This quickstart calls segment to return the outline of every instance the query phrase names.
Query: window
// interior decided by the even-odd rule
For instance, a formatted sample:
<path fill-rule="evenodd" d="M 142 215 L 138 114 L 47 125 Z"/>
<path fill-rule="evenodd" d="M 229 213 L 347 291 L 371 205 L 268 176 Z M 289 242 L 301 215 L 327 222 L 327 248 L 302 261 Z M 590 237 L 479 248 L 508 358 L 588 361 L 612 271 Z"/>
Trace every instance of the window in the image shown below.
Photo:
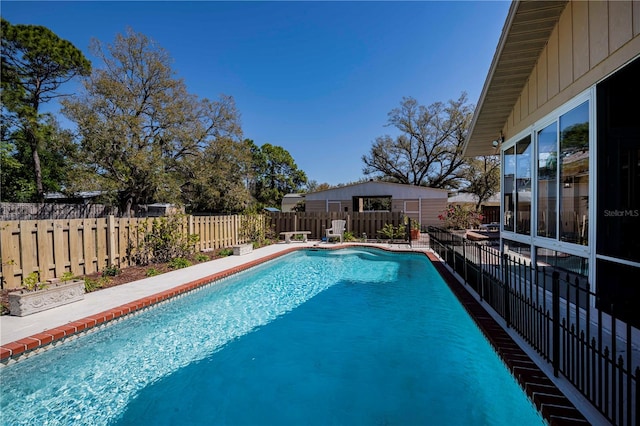
<path fill-rule="evenodd" d="M 512 232 L 515 230 L 514 223 L 514 215 L 515 211 L 514 206 L 515 162 L 515 148 L 512 147 L 504 151 L 502 163 L 503 165 L 503 206 L 504 210 L 503 225 L 503 230 Z"/>
<path fill-rule="evenodd" d="M 557 270 L 575 273 L 585 276 L 588 276 L 589 265 L 586 257 L 577 256 L 550 249 L 542 248 L 536 248 L 537 261 L 539 266 L 552 267 Z"/>
<path fill-rule="evenodd" d="M 538 155 L 537 206 L 537 230 L 536 234 L 543 237 L 556 238 L 557 224 L 557 183 L 557 154 L 558 136 L 557 122 L 555 122 L 538 132 Z"/>
<path fill-rule="evenodd" d="M 527 136 L 516 144 L 516 189 L 515 194 L 516 216 L 516 232 L 521 234 L 530 235 L 531 231 L 531 136 Z"/>
<path fill-rule="evenodd" d="M 559 118 L 536 132 L 537 155 L 536 160 L 536 219 L 534 235 L 575 244 L 588 245 L 589 165 L 589 100 L 557 117 Z M 530 149 L 526 139 L 517 143 L 517 150 L 523 154 L 517 154 L 518 181 L 520 197 L 524 197 L 531 188 L 525 184 L 530 176 L 524 168 Z M 518 233 L 527 234 L 524 213 L 528 206 L 524 203 L 518 203 Z"/>
<path fill-rule="evenodd" d="M 392 196 L 373 196 L 371 197 L 354 197 L 353 200 L 354 207 L 354 211 L 359 212 L 384 211 L 391 211 Z"/>
<path fill-rule="evenodd" d="M 575 108 L 559 118 L 560 132 L 560 207 L 559 236 L 561 240 L 573 243 L 587 245 L 588 237 L 588 220 L 589 166 L 589 114 L 588 101 Z"/>
<path fill-rule="evenodd" d="M 640 264 L 640 109 L 637 104 L 640 93 L 640 58 L 636 60 L 597 86 L 598 127 L 598 145 L 597 160 L 598 164 L 597 201 L 597 254 L 623 259 Z"/>
<path fill-rule="evenodd" d="M 531 260 L 531 248 L 530 244 L 526 244 L 518 242 L 504 239 L 504 252 L 513 255 L 518 255 L 526 258 Z"/>

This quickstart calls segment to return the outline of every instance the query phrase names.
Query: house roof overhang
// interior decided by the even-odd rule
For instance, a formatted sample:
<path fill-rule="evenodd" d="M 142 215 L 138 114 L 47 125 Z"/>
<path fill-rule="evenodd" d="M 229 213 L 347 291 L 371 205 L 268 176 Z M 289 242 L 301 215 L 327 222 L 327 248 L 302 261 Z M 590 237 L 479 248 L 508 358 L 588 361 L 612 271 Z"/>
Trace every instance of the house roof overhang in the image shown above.
<path fill-rule="evenodd" d="M 568 2 L 567 0 L 550 1 L 520 0 L 511 4 L 496 50 L 473 117 L 468 135 L 464 145 L 464 156 L 471 157 L 486 155 L 493 155 L 498 152 L 491 142 L 500 138 L 502 130 L 538 59 Z"/>

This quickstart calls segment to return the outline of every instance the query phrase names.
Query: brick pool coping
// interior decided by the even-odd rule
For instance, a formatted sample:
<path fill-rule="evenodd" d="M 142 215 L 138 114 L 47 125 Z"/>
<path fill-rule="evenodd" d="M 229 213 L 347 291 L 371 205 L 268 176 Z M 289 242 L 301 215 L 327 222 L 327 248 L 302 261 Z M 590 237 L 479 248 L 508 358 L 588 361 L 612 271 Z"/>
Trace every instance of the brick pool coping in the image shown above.
<path fill-rule="evenodd" d="M 468 291 L 462 285 L 435 254 L 429 252 L 410 250 L 413 252 L 425 254 L 433 264 L 449 287 L 472 318 L 542 415 L 550 425 L 573 425 L 590 424 L 582 414 L 557 387 L 550 379 Z M 0 346 L 0 363 L 6 364 L 32 352 L 112 321 L 189 292 L 203 286 L 295 251 L 309 249 L 335 249 L 358 246 L 340 244 L 335 246 L 293 247 L 219 272 L 119 306 Z M 397 250 L 385 247 L 374 246 L 379 249 L 397 252 L 407 252 L 407 250 Z"/>

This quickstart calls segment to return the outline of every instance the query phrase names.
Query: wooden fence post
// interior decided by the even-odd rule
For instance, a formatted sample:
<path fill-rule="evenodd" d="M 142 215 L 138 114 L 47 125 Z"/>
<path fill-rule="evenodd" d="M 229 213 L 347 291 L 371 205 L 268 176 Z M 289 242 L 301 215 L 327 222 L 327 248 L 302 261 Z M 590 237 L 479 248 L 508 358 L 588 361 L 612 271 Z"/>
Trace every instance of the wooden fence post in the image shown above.
<path fill-rule="evenodd" d="M 20 221 L 3 223 L 0 228 L 0 260 L 2 263 L 2 275 L 0 278 L 0 283 L 2 288 L 11 288 L 19 286 L 14 284 L 17 280 L 15 276 L 16 272 L 15 270 L 20 268 L 22 264 L 20 257 L 19 246 L 19 235 Z M 17 237 L 13 236 L 18 233 Z"/>
<path fill-rule="evenodd" d="M 107 252 L 108 266 L 111 267 L 115 265 L 116 253 L 117 249 L 115 235 L 115 218 L 112 214 L 107 217 Z"/>

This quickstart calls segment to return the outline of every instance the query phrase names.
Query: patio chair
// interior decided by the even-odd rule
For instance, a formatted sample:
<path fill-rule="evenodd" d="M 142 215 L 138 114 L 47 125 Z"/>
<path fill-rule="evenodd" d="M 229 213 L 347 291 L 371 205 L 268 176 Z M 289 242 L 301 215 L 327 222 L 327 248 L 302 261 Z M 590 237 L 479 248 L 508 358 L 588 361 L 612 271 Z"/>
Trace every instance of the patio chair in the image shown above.
<path fill-rule="evenodd" d="M 328 243 L 331 237 L 339 237 L 341 244 L 343 241 L 343 235 L 345 230 L 346 220 L 332 220 L 332 224 L 331 228 L 326 229 L 326 238 Z"/>

